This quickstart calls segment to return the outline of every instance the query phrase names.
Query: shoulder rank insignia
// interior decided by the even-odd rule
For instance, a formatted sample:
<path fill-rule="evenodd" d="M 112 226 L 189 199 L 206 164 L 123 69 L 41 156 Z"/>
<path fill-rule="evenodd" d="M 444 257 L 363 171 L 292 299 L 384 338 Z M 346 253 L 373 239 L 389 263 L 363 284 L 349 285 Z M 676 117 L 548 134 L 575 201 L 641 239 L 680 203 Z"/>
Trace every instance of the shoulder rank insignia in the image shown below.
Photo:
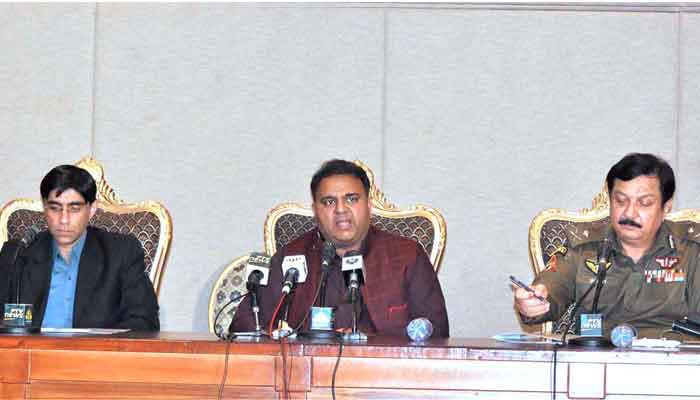
<path fill-rule="evenodd" d="M 672 269 L 679 261 L 679 257 L 669 256 L 661 256 L 655 258 L 656 263 L 663 269 Z"/>
<path fill-rule="evenodd" d="M 597 260 L 593 259 L 586 259 L 585 262 L 585 266 L 592 272 L 597 275 L 598 273 L 598 265 Z M 608 261 L 605 266 L 607 272 L 612 266 L 612 261 Z"/>
<path fill-rule="evenodd" d="M 557 270 L 557 254 L 565 255 L 567 251 L 567 247 L 562 244 L 557 247 L 552 251 L 548 254 L 549 258 L 548 262 L 547 262 L 545 270 L 547 271 L 556 272 Z"/>

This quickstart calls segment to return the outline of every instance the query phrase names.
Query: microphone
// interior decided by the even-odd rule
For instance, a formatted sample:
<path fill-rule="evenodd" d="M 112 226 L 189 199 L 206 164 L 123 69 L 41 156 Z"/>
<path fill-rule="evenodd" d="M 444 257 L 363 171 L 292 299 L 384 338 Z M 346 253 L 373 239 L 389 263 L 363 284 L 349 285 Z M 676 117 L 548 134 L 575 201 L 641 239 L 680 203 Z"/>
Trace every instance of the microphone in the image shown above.
<path fill-rule="evenodd" d="M 282 263 L 282 273 L 284 276 L 284 281 L 282 289 L 282 294 L 289 294 L 296 284 L 305 282 L 308 274 L 306 259 L 305 255 L 296 255 L 292 256 L 285 256 Z"/>
<path fill-rule="evenodd" d="M 36 225 L 32 225 L 24 234 L 20 239 L 16 250 L 13 256 L 13 264 L 15 268 L 15 273 L 16 287 L 15 285 L 16 303 L 19 305 L 20 301 L 22 285 L 22 279 L 24 267 L 23 264 L 21 268 L 18 266 L 17 261 L 26 248 L 28 248 L 33 242 L 37 235 L 40 231 Z"/>
<path fill-rule="evenodd" d="M 36 237 L 37 234 L 41 232 L 41 231 L 36 225 L 32 225 L 24 234 L 20 240 L 19 241 L 20 245 L 22 249 L 26 249 L 33 242 Z"/>
<path fill-rule="evenodd" d="M 430 320 L 421 316 L 420 318 L 416 318 L 409 322 L 409 323 L 406 327 L 406 332 L 410 339 L 415 342 L 420 342 L 424 341 L 428 339 L 432 336 L 433 332 L 433 326 Z"/>
<path fill-rule="evenodd" d="M 330 270 L 332 266 L 332 262 L 336 254 L 336 250 L 334 245 L 332 241 L 326 240 L 323 245 L 321 253 L 321 264 L 322 270 Z"/>
<path fill-rule="evenodd" d="M 356 293 L 360 286 L 364 283 L 363 268 L 363 255 L 358 251 L 350 251 L 345 254 L 342 260 L 341 270 L 343 273 L 344 280 L 350 291 L 351 298 L 351 302 L 355 302 Z"/>
<path fill-rule="evenodd" d="M 323 245 L 321 253 L 321 268 L 322 272 L 321 276 L 321 280 L 319 288 L 319 307 L 325 307 L 326 288 L 327 284 L 328 278 L 329 273 L 332 268 L 332 262 L 336 255 L 336 250 L 334 245 L 332 241 L 326 240 Z"/>
<path fill-rule="evenodd" d="M 251 309 L 253 313 L 255 322 L 255 330 L 251 332 L 232 332 L 233 319 L 229 325 L 229 337 L 246 336 L 263 336 L 262 327 L 260 323 L 260 308 L 258 302 L 258 288 L 261 286 L 267 286 L 269 280 L 269 276 L 271 257 L 264 253 L 254 252 L 249 255 L 246 265 L 245 273 L 247 277 L 246 287 L 250 295 Z"/>
<path fill-rule="evenodd" d="M 269 268 L 271 257 L 266 254 L 257 252 L 252 252 L 249 257 L 246 264 L 246 269 L 245 273 L 247 277 L 247 281 L 246 286 L 249 291 L 254 291 L 260 286 L 267 286 L 269 278 Z"/>
<path fill-rule="evenodd" d="M 627 348 L 632 346 L 633 342 L 637 335 L 636 329 L 632 326 L 628 324 L 620 324 L 613 329 L 611 333 L 611 340 L 614 346 L 621 348 Z"/>
<path fill-rule="evenodd" d="M 4 309 L 3 322 L 0 328 L 0 333 L 33 333 L 41 331 L 39 326 L 32 326 L 33 314 L 33 305 L 20 303 L 22 287 L 22 280 L 24 269 L 24 264 L 17 263 L 24 250 L 32 244 L 40 230 L 36 225 L 32 225 L 24 234 L 20 239 L 12 258 L 14 267 L 15 293 L 15 303 L 4 303 Z"/>

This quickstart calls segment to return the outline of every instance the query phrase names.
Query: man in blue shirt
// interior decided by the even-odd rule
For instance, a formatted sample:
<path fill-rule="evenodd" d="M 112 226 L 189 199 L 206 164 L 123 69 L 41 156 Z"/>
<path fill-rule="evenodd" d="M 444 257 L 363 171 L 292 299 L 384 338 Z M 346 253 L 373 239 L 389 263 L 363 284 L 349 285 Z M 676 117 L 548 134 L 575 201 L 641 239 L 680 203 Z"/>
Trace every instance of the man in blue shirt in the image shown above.
<path fill-rule="evenodd" d="M 40 188 L 48 230 L 37 235 L 36 239 L 24 252 L 18 263 L 23 263 L 21 302 L 35 305 L 33 324 L 45 327 L 70 328 L 124 328 L 136 330 L 159 330 L 159 324 L 157 300 L 152 284 L 145 273 L 144 254 L 141 245 L 133 236 L 111 233 L 87 225 L 96 211 L 96 183 L 88 171 L 71 165 L 62 165 L 51 170 L 42 180 Z M 8 301 L 16 292 L 11 287 L 16 278 L 12 276 L 12 257 L 18 244 L 15 240 L 4 243 L 0 255 L 0 300 Z"/>

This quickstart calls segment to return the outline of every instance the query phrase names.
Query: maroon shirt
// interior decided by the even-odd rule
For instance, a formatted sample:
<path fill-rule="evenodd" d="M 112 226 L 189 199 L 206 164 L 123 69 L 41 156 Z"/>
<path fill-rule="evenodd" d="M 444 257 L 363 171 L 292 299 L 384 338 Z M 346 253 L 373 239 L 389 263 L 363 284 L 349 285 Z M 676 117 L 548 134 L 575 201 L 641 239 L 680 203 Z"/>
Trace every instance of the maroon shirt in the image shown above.
<path fill-rule="evenodd" d="M 405 327 L 413 318 L 427 317 L 433 324 L 435 337 L 449 337 L 449 326 L 443 293 L 436 275 L 428 257 L 420 246 L 415 241 L 384 232 L 371 227 L 362 246 L 365 284 L 361 287 L 362 299 L 361 310 L 358 320 L 358 327 L 362 332 L 390 335 L 405 335 Z M 291 327 L 295 327 L 301 322 L 311 306 L 321 277 L 321 252 L 323 241 L 316 228 L 282 248 L 272 257 L 269 286 L 260 288 L 258 300 L 263 328 L 267 329 L 275 307 L 279 301 L 283 279 L 281 266 L 284 256 L 304 254 L 309 271 L 306 281 L 295 286 L 287 321 Z M 336 307 L 335 328 L 350 328 L 352 319 L 351 307 L 347 302 L 347 290 L 340 267 L 340 258 L 336 257 L 329 275 L 326 294 L 326 306 Z M 254 319 L 248 295 L 240 304 L 231 324 L 231 331 L 246 331 L 254 329 Z M 308 318 L 303 330 L 308 329 Z"/>

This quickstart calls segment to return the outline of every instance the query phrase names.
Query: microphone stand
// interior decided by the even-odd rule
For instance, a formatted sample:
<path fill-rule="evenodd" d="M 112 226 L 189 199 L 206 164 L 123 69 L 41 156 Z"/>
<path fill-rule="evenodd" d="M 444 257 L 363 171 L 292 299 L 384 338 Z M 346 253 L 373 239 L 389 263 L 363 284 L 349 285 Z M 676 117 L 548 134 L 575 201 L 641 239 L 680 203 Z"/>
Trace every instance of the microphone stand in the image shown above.
<path fill-rule="evenodd" d="M 320 284 L 319 291 L 319 307 L 325 307 L 326 289 L 328 278 L 329 268 L 324 267 L 322 270 L 322 274 Z"/>
<path fill-rule="evenodd" d="M 253 312 L 254 316 L 255 324 L 255 332 L 256 336 L 260 336 L 262 333 L 262 329 L 260 323 L 259 312 L 260 310 L 257 299 L 257 287 L 251 294 L 251 308 Z"/>
<path fill-rule="evenodd" d="M 19 325 L 7 325 L 4 316 L 2 325 L 0 325 L 0 333 L 19 334 L 24 334 L 39 333 L 41 328 L 32 324 L 28 326 L 24 325 L 26 321 L 27 304 L 20 304 L 23 275 L 24 275 L 24 262 L 20 263 L 20 259 L 25 247 L 21 242 L 15 251 L 14 258 L 13 269 L 15 285 L 15 292 L 16 304 L 5 304 L 4 307 L 6 312 L 10 307 L 10 313 L 19 309 L 24 309 L 23 313 L 25 321 Z M 30 314 L 34 311 L 30 309 Z"/>
<path fill-rule="evenodd" d="M 287 321 L 288 320 L 290 305 L 292 298 L 294 294 L 294 291 L 290 291 L 284 298 L 284 302 L 283 306 L 284 308 L 283 312 L 282 317 L 279 321 L 278 325 L 277 334 L 278 337 L 274 337 L 274 331 L 273 334 L 273 338 L 285 338 L 292 338 L 296 337 L 296 333 L 289 325 Z"/>
<path fill-rule="evenodd" d="M 332 265 L 329 261 L 328 263 L 322 263 L 321 280 L 320 278 L 318 300 L 319 307 L 317 308 L 312 306 L 310 311 L 311 315 L 311 329 L 303 333 L 304 336 L 317 339 L 333 339 L 337 338 L 338 334 L 335 330 L 332 329 L 332 324 L 330 330 L 318 329 L 314 328 L 314 311 L 329 313 L 332 322 L 334 310 L 332 309 L 326 309 L 325 305 L 327 286 L 330 270 L 332 269 Z"/>
<path fill-rule="evenodd" d="M 357 326 L 358 320 L 357 302 L 358 298 L 359 284 L 359 280 L 357 270 L 352 270 L 350 277 L 350 298 L 352 310 L 352 331 L 343 335 L 343 340 L 354 341 L 367 341 L 367 335 L 364 333 L 359 331 Z"/>
<path fill-rule="evenodd" d="M 595 286 L 596 290 L 594 296 L 592 310 L 592 314 L 598 314 L 598 302 L 606 274 L 606 268 L 604 263 L 599 263 L 598 273 L 595 280 L 586 290 L 573 309 L 571 316 L 572 319 L 576 317 L 578 310 L 589 293 Z M 562 342 L 572 344 L 577 346 L 602 348 L 605 347 L 612 347 L 611 341 L 603 336 L 577 337 L 566 342 L 565 340 L 569 326 L 567 325 L 562 338 Z"/>
<path fill-rule="evenodd" d="M 602 289 L 603 284 L 606 276 L 606 269 L 604 265 L 599 265 L 598 275 L 597 273 L 596 290 L 594 294 L 592 309 L 592 313 L 594 314 L 598 313 L 598 305 L 599 299 Z"/>

